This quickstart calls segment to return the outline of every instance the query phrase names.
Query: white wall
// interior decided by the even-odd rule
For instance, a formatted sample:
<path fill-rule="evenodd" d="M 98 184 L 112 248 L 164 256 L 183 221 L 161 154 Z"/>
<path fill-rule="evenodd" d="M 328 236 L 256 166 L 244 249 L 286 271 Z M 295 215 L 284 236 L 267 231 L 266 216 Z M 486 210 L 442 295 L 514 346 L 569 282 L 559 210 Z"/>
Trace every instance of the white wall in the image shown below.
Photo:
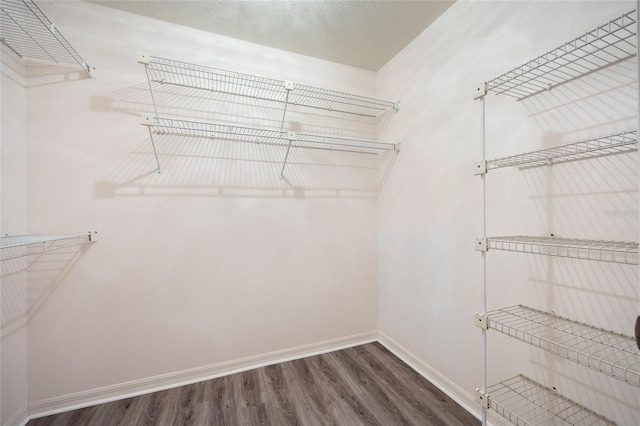
<path fill-rule="evenodd" d="M 10 52 L 5 51 L 3 46 L 1 57 L 0 88 L 1 96 L 0 119 L 2 123 L 0 131 L 0 234 L 20 235 L 26 233 L 26 137 L 25 128 L 26 122 L 24 68 Z M 24 257 L 0 262 L 0 420 L 0 424 L 5 425 L 17 424 L 26 418 L 27 410 L 27 331 L 26 327 L 27 301 L 27 281 L 26 265 Z"/>
<path fill-rule="evenodd" d="M 73 73 L 32 76 L 27 92 L 29 189 L 28 220 L 30 233 L 99 230 L 99 242 L 67 257 L 55 258 L 55 267 L 35 269 L 29 274 L 31 310 L 29 325 L 29 399 L 34 412 L 55 407 L 61 398 L 110 386 L 321 342 L 351 342 L 376 331 L 376 170 L 361 156 L 294 153 L 283 182 L 278 178 L 284 150 L 206 141 L 159 138 L 158 147 L 164 172 L 157 175 L 146 128 L 139 125 L 141 113 L 153 112 L 144 70 L 136 59 L 142 53 L 369 95 L 374 95 L 376 74 L 144 18 L 83 2 L 51 2 L 40 6 L 95 70 L 95 79 L 80 79 Z M 161 112 L 193 118 L 277 127 L 281 111 L 189 92 L 168 93 L 163 87 L 157 96 Z M 293 109 L 285 127 L 313 133 L 327 132 L 355 136 L 375 133 L 375 124 L 323 114 L 306 115 Z"/>
<path fill-rule="evenodd" d="M 495 77 L 635 7 L 635 2 L 458 2 L 378 73 L 378 97 L 400 99 L 402 108 L 383 134 L 403 140 L 403 149 L 379 199 L 378 255 L 379 323 L 381 333 L 444 378 L 451 392 L 468 402 L 481 382 L 481 332 L 473 326 L 473 314 L 481 309 L 481 256 L 472 249 L 473 238 L 481 233 L 480 204 L 480 179 L 472 174 L 472 164 L 480 158 L 480 101 L 472 101 L 472 86 Z M 638 241 L 637 154 L 625 154 L 545 168 L 493 171 L 487 177 L 488 235 L 545 235 Z M 491 95 L 487 98 L 487 158 L 492 158 L 637 128 L 636 64 L 634 59 L 563 87 L 521 102 Z M 521 303 L 632 336 L 639 298 L 637 267 L 543 258 L 512 253 L 488 252 L 488 306 L 489 310 Z M 639 389 L 537 351 L 494 332 L 489 332 L 489 385 L 523 372 L 623 424 L 640 424 Z M 623 212 L 622 217 L 613 217 L 607 211 Z"/>

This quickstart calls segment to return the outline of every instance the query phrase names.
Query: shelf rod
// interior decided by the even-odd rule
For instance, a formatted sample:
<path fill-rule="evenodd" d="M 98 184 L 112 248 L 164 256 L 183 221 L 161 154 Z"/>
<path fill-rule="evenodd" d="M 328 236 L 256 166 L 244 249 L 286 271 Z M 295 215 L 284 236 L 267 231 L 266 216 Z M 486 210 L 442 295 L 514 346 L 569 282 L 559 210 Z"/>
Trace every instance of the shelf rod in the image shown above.
<path fill-rule="evenodd" d="M 291 90 L 287 89 L 286 91 L 286 95 L 284 105 L 283 114 L 281 122 L 280 130 L 280 134 L 282 134 L 285 120 L 286 116 L 289 97 Z"/>
<path fill-rule="evenodd" d="M 152 102 L 154 109 L 155 117 L 159 116 L 158 115 L 158 111 L 154 93 L 150 76 L 147 63 L 145 63 L 144 66 L 149 88 Z M 155 144 L 153 137 L 153 132 L 151 131 L 151 127 L 149 127 L 149 133 L 153 151 L 157 166 L 157 172 L 161 174 L 161 167 L 159 161 Z"/>
<path fill-rule="evenodd" d="M 149 74 L 148 65 L 146 64 L 144 65 L 149 87 L 151 98 L 154 109 L 155 117 L 159 116 L 158 115 L 158 111 L 153 90 L 152 85 L 151 79 Z"/>
<path fill-rule="evenodd" d="M 282 119 L 280 129 L 280 135 L 282 135 L 287 109 L 291 89 L 287 87 L 286 94 Z M 284 179 L 284 172 L 292 143 L 292 139 L 290 137 L 288 144 L 287 149 L 284 160 L 280 175 L 280 179 Z"/>
<path fill-rule="evenodd" d="M 161 168 L 158 157 L 156 147 L 154 142 L 153 133 L 151 127 L 149 125 L 148 129 L 154 155 L 157 166 L 157 173 L 161 173 Z"/>

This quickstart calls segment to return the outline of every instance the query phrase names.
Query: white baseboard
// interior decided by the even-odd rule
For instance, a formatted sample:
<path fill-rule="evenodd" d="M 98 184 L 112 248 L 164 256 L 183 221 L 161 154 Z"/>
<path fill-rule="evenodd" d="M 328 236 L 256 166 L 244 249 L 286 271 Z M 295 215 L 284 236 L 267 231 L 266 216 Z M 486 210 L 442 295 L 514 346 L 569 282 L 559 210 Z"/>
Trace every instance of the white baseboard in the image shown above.
<path fill-rule="evenodd" d="M 28 411 L 31 419 L 132 397 L 212 379 L 236 373 L 279 363 L 334 351 L 376 341 L 378 336 L 377 331 L 372 331 L 300 346 L 249 357 L 176 372 L 94 389 L 35 402 L 29 404 Z"/>
<path fill-rule="evenodd" d="M 465 391 L 446 377 L 384 333 L 380 331 L 378 341 L 391 352 L 442 391 L 457 403 L 477 418 L 481 420 L 481 408 L 476 404 L 474 396 Z M 489 425 L 504 426 L 511 424 L 498 415 L 490 411 L 487 415 Z"/>
<path fill-rule="evenodd" d="M 15 413 L 7 422 L 5 422 L 3 426 L 25 426 L 31 418 L 28 415 L 27 407 L 24 408 Z"/>

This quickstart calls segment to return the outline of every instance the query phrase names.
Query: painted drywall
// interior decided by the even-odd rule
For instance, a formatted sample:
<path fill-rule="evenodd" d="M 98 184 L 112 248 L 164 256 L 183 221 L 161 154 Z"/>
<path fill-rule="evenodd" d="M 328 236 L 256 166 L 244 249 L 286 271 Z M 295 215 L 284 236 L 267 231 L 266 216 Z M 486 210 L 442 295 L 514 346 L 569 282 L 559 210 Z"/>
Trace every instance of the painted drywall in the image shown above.
<path fill-rule="evenodd" d="M 481 233 L 480 179 L 472 174 L 473 163 L 480 159 L 481 103 L 473 100 L 473 86 L 497 76 L 635 7 L 635 2 L 456 2 L 446 13 L 378 72 L 378 97 L 400 99 L 402 108 L 381 135 L 403 139 L 403 148 L 378 201 L 378 284 L 379 330 L 468 395 L 471 402 L 475 388 L 481 385 L 481 331 L 473 326 L 473 313 L 481 310 L 481 255 L 472 249 L 473 239 Z M 635 153 L 540 168 L 492 171 L 487 175 L 488 235 L 540 235 L 638 241 L 638 161 Z M 634 58 L 563 87 L 520 102 L 492 95 L 487 97 L 487 159 L 637 128 L 636 64 Z M 632 336 L 639 298 L 637 267 L 537 257 L 512 253 L 488 252 L 488 310 L 520 304 L 524 304 Z M 494 332 L 489 332 L 489 384 L 523 373 L 623 424 L 640 424 L 639 389 L 537 351 Z"/>
<path fill-rule="evenodd" d="M 94 69 L 94 79 L 83 79 L 76 73 L 44 70 L 30 79 L 27 94 L 29 219 L 29 232 L 99 231 L 99 241 L 58 259 L 54 265 L 30 271 L 29 364 L 29 399 L 32 406 L 68 395 L 376 330 L 376 171 L 373 159 L 362 155 L 292 151 L 283 181 L 280 177 L 284 149 L 210 141 L 161 138 L 156 141 L 163 172 L 158 175 L 146 127 L 140 126 L 140 114 L 153 112 L 144 67 L 136 62 L 142 53 L 373 96 L 376 74 L 173 25 L 84 2 L 51 2 L 40 6 Z M 283 110 L 245 100 L 233 101 L 202 93 L 159 87 L 156 99 L 161 112 L 173 116 L 277 128 Z M 307 114 L 292 107 L 284 129 L 364 137 L 375 132 L 375 123 L 324 112 Z"/>
<path fill-rule="evenodd" d="M 26 121 L 24 67 L 14 56 L 3 48 L 1 55 L 0 76 L 0 120 L 2 124 L 0 130 L 0 234 L 19 235 L 26 233 L 27 206 L 26 195 Z M 27 280 L 26 263 L 24 257 L 0 262 L 0 424 L 5 425 L 19 424 L 26 418 L 27 410 L 27 332 L 26 325 L 27 303 Z"/>

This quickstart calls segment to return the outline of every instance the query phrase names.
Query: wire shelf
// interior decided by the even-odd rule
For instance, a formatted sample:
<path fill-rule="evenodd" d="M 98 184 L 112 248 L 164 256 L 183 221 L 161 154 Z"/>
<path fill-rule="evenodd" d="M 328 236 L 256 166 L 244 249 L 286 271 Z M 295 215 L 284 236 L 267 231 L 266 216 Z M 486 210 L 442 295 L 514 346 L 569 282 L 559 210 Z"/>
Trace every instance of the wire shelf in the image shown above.
<path fill-rule="evenodd" d="M 181 136 L 249 143 L 287 147 L 291 140 L 291 148 L 302 148 L 361 153 L 366 154 L 376 154 L 380 152 L 399 149 L 396 144 L 371 141 L 313 135 L 300 133 L 282 132 L 270 130 L 224 125 L 170 118 L 151 117 L 148 122 L 146 118 L 142 124 L 149 125 L 150 129 L 154 134 L 163 135 Z"/>
<path fill-rule="evenodd" d="M 2 256 L 1 260 L 3 261 L 34 254 L 40 253 L 51 250 L 97 241 L 97 231 L 88 231 L 90 232 L 71 234 L 40 234 L 12 236 L 6 236 L 0 237 L 0 249 L 7 249 L 8 254 Z M 42 244 L 42 249 L 36 252 L 30 251 L 23 251 L 18 253 L 8 249 L 14 249 L 31 246 L 36 244 Z M 48 244 L 63 241 L 69 244 L 59 245 L 53 247 Z"/>
<path fill-rule="evenodd" d="M 487 239 L 489 249 L 501 250 L 559 257 L 628 264 L 638 265 L 638 243 L 632 242 L 623 242 L 592 240 L 572 239 L 549 237 L 519 236 L 506 236 L 504 237 L 491 237 Z"/>
<path fill-rule="evenodd" d="M 36 59 L 66 64 L 78 64 L 89 74 L 90 68 L 81 57 L 36 4 L 33 0 L 3 0 L 0 4 L 0 41 L 24 59 Z"/>
<path fill-rule="evenodd" d="M 620 62 L 636 55 L 636 26 L 637 12 L 633 10 L 607 23 L 508 72 L 503 74 L 487 83 L 487 91 L 505 95 L 520 99 L 534 95 L 608 66 Z"/>
<path fill-rule="evenodd" d="M 524 306 L 520 305 L 491 311 L 487 314 L 490 328 L 563 358 L 585 366 L 640 388 L 640 351 L 637 347 L 634 338 L 598 328 Z"/>
<path fill-rule="evenodd" d="M 376 117 L 389 110 L 397 107 L 393 102 L 304 85 L 273 79 L 230 71 L 162 58 L 150 56 L 141 61 L 145 65 L 149 80 L 158 83 L 212 91 L 263 100 L 285 103 L 318 109 L 372 117 Z"/>
<path fill-rule="evenodd" d="M 530 166 L 544 165 L 554 163 L 582 159 L 604 155 L 620 153 L 632 151 L 638 149 L 637 130 L 629 131 L 591 139 L 575 143 L 567 144 L 552 148 L 534 151 L 513 156 L 505 157 L 487 161 L 487 170 L 509 167 Z"/>
<path fill-rule="evenodd" d="M 519 426 L 548 425 L 595 425 L 599 426 L 616 425 L 612 421 L 540 384 L 523 375 L 519 375 L 491 386 L 487 389 L 490 407 L 512 423 Z"/>

